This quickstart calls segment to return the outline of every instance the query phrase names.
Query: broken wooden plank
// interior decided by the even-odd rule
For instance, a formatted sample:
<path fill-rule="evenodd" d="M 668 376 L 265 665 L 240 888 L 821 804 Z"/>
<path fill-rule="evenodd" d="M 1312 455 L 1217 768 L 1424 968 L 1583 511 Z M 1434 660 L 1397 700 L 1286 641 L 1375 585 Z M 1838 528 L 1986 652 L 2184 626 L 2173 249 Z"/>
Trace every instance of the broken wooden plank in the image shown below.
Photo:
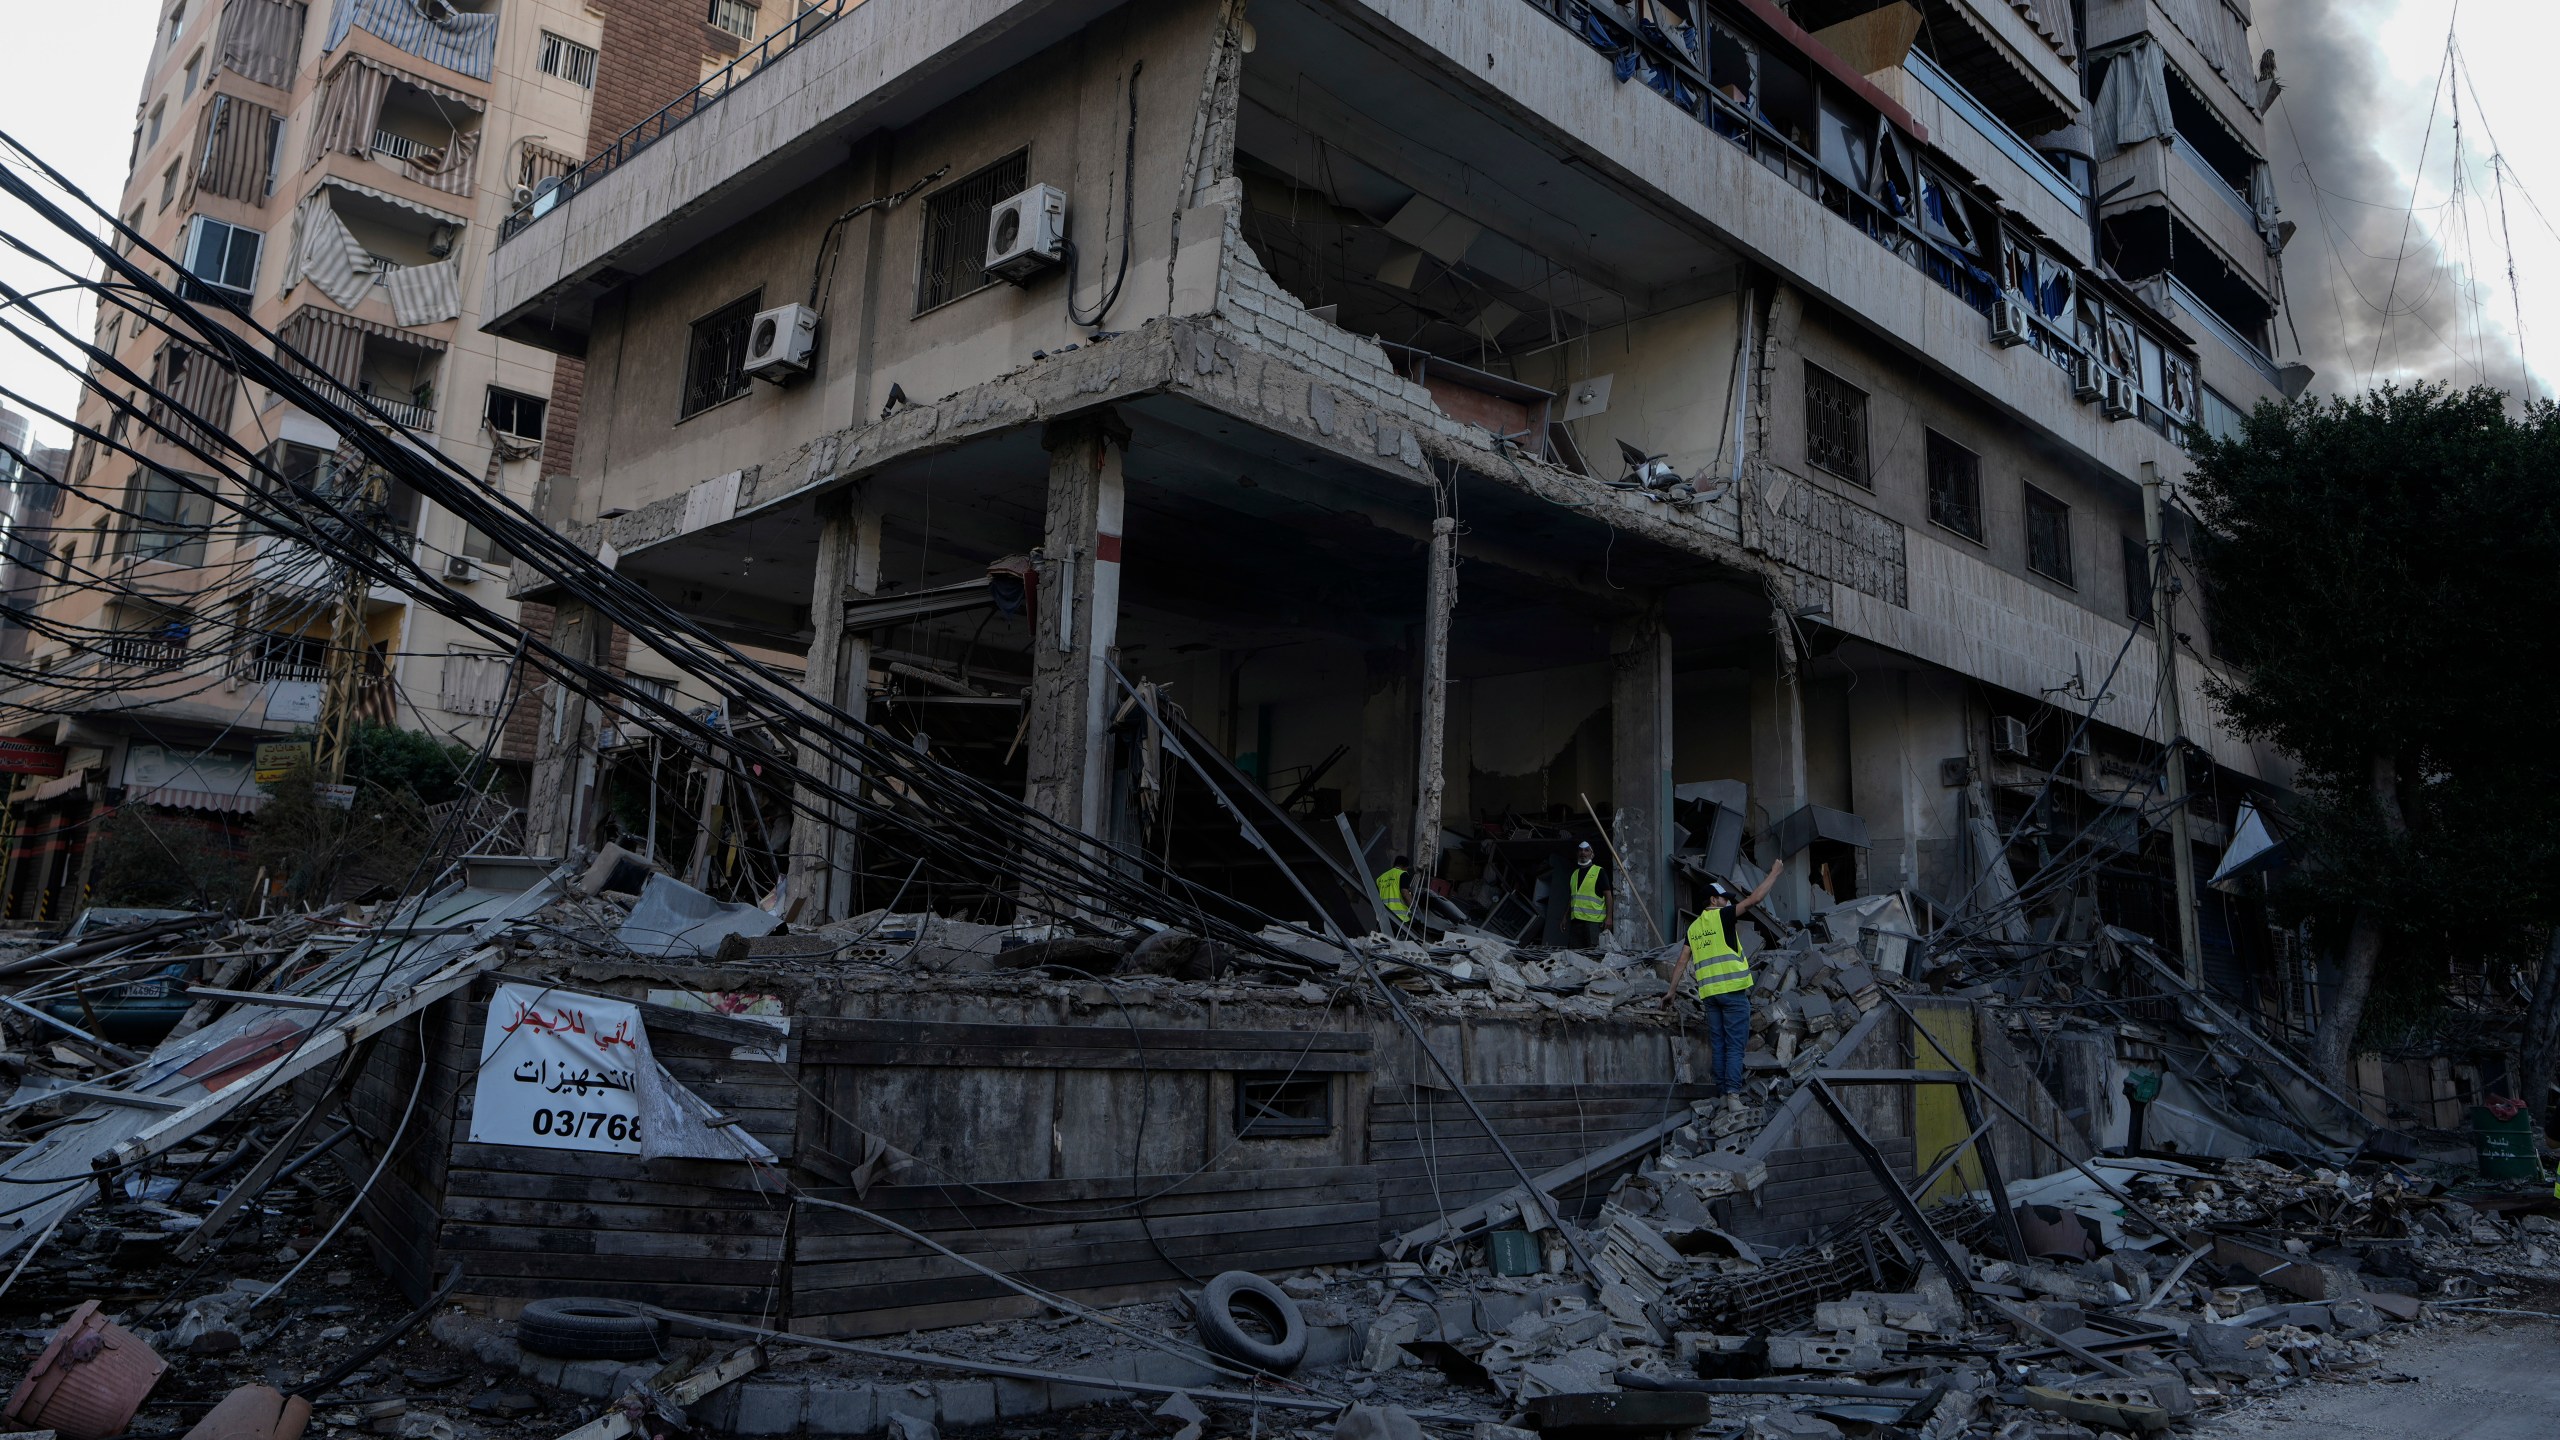
<path fill-rule="evenodd" d="M 761 1368 L 764 1359 L 759 1345 L 745 1345 L 714 1364 L 700 1368 L 663 1391 L 664 1400 L 678 1408 L 688 1406 L 719 1389 Z M 559 1440 L 619 1440 L 633 1433 L 634 1426 L 628 1410 L 618 1403 L 608 1413 L 563 1435 Z"/>

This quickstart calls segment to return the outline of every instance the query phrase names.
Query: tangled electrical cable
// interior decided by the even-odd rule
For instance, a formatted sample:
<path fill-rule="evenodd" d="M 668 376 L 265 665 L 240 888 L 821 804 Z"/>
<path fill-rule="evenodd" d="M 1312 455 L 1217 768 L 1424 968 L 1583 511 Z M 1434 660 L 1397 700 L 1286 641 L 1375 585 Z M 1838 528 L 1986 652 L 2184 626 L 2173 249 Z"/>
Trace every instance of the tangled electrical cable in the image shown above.
<path fill-rule="evenodd" d="M 583 604 L 731 702 L 727 727 L 688 713 L 664 695 L 524 627 L 428 573 L 405 545 L 365 524 L 342 493 L 290 480 L 269 461 L 109 351 L 69 332 L 12 287 L 0 284 L 0 330 L 67 367 L 85 361 L 84 381 L 124 423 L 89 426 L 1 387 L 0 394 L 63 424 L 88 444 L 150 464 L 141 447 L 156 440 L 213 476 L 163 471 L 223 514 L 307 548 L 492 642 L 514 648 L 566 693 L 603 704 L 707 766 L 737 766 L 735 730 L 752 721 L 782 742 L 782 753 L 755 756 L 769 776 L 789 784 L 791 809 L 833 824 L 847 816 L 871 837 L 894 837 L 953 871 L 1007 892 L 1017 911 L 1092 931 L 1098 915 L 1184 925 L 1285 971 L 1301 968 L 1259 931 L 1281 921 L 1077 829 L 978 779 L 943 765 L 728 643 L 415 437 L 366 397 L 325 378 L 328 373 L 225 296 L 202 300 L 160 282 L 152 264 L 183 274 L 183 266 L 85 196 L 15 137 L 0 134 L 0 146 L 26 163 L 0 166 L 0 192 L 94 255 L 122 304 L 205 361 L 332 426 L 349 461 L 376 469 L 470 524 L 576 604 Z M 28 171 L 86 207 L 87 221 L 46 194 Z M 32 331 L 40 325 L 64 353 Z"/>

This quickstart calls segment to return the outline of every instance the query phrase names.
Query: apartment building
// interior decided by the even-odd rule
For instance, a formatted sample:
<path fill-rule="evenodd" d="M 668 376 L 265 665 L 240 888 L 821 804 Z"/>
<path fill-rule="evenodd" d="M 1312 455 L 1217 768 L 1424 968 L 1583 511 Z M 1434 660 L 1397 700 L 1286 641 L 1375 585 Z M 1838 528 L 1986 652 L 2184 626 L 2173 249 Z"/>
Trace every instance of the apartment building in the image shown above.
<path fill-rule="evenodd" d="M 161 17 L 136 114 L 130 175 L 118 207 L 127 226 L 173 258 L 192 296 L 236 305 L 311 361 L 312 369 L 511 497 L 531 498 L 550 455 L 564 458 L 577 422 L 578 371 L 547 349 L 495 336 L 481 326 L 489 253 L 498 227 L 578 163 L 596 126 L 655 108 L 715 70 L 755 32 L 753 4 L 711 3 L 730 30 L 705 23 L 702 0 L 600 7 L 553 0 L 170 0 Z M 334 567 L 296 544 L 249 530 L 174 478 L 203 470 L 180 446 L 112 414 L 103 394 L 88 395 L 78 417 L 144 457 L 84 439 L 72 447 L 60 513 L 51 517 L 39 595 L 48 633 L 33 637 L 25 661 L 42 676 L 12 693 L 23 736 L 67 751 L 65 773 L 15 790 L 21 850 L 6 914 L 55 916 L 81 887 L 80 850 L 93 819 L 116 805 L 145 803 L 202 817 L 254 811 L 253 748 L 315 720 L 341 583 Z M 480 746 L 508 694 L 508 658 L 385 589 L 366 600 L 361 715 Z M 356 478 L 336 473 L 340 438 L 330 427 L 125 311 L 105 307 L 95 338 L 163 395 L 152 416 L 175 424 L 182 410 L 262 453 L 289 482 L 358 493 Z M 403 536 L 428 571 L 505 611 L 507 557 L 459 518 L 397 489 L 380 497 L 371 522 Z M 617 31 L 634 62 L 610 59 Z"/>
<path fill-rule="evenodd" d="M 1981 911 L 2010 936 L 2104 920 L 2168 936 L 2165 751 L 2140 476 L 2181 474 L 2186 440 L 2307 379 L 2272 353 L 2283 226 L 2267 196 L 2261 114 L 2273 68 L 2249 60 L 2246 10 L 2224 0 L 1472 0 L 869 0 L 583 164 L 493 252 L 485 325 L 584 364 L 582 426 L 545 516 L 718 631 L 806 655 L 808 685 L 1057 816 L 1281 914 L 1304 907 L 1217 813 L 1185 823 L 1121 687 L 1155 681 L 1224 758 L 1327 841 L 1340 813 L 1370 865 L 1405 851 L 1477 917 L 1511 926 L 1558 852 L 1533 823 L 1604 817 L 1623 870 L 1620 939 L 1650 944 L 1694 882 L 1787 861 L 1780 912 L 1895 891 L 1924 916 Z M 2211 629 L 2186 585 L 2174 623 L 2197 849 L 2207 862 L 2239 795 L 2283 776 L 2210 707 Z M 551 694 L 531 801 L 545 850 L 611 837 L 589 764 L 607 718 Z M 883 904 L 904 864 L 861 855 L 856 828 L 803 826 L 789 845 L 804 918 Z M 2226 985 L 2252 984 L 2265 927 L 2240 901 L 2207 895 L 2203 948 Z M 2025 915 L 1990 903 L 2065 853 L 2083 868 Z"/>

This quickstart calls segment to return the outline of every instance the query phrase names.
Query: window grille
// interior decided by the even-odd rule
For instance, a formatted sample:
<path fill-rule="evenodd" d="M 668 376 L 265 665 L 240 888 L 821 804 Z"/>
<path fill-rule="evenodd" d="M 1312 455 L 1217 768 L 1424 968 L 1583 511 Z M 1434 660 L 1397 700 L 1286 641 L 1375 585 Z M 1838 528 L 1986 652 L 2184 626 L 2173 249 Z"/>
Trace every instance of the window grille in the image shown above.
<path fill-rule="evenodd" d="M 1027 150 L 1015 152 L 929 196 L 925 201 L 917 313 L 921 313 L 995 283 L 985 269 L 986 238 L 991 211 L 997 202 L 1011 197 L 1027 187 Z"/>
<path fill-rule="evenodd" d="M 1807 363 L 1805 370 L 1806 406 L 1806 445 L 1808 462 L 1862 486 L 1870 485 L 1867 467 L 1867 393 L 1819 367 Z"/>
<path fill-rule="evenodd" d="M 760 305 L 760 291 L 734 302 L 693 323 L 680 419 L 692 415 L 744 394 L 751 386 L 743 367 L 751 323 Z"/>
<path fill-rule="evenodd" d="M 550 32 L 542 31 L 538 63 L 541 71 L 584 88 L 592 88 L 596 77 L 597 53 L 595 49 Z"/>

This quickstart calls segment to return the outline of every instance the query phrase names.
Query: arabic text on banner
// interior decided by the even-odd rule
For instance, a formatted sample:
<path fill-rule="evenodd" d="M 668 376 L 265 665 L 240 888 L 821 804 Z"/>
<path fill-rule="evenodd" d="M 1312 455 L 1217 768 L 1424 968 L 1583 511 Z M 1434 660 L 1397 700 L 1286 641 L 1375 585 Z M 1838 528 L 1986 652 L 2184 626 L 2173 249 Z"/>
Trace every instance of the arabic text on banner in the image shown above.
<path fill-rule="evenodd" d="M 470 1126 L 471 1142 L 636 1155 L 643 1153 L 639 1076 L 653 1064 L 639 1012 L 632 1004 L 565 991 L 512 983 L 499 985 L 489 1005 Z"/>

